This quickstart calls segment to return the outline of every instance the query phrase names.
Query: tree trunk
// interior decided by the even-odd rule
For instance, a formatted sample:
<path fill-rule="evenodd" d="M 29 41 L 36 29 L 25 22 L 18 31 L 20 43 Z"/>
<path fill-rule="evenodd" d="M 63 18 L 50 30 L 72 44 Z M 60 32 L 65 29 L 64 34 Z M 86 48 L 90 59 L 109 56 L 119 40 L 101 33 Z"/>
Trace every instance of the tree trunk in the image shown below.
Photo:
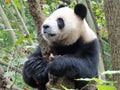
<path fill-rule="evenodd" d="M 45 19 L 43 10 L 42 5 L 42 3 L 43 5 L 42 0 L 28 0 L 29 9 L 31 14 L 32 15 L 36 25 L 37 31 L 37 37 L 41 47 L 42 51 L 45 51 L 45 50 L 48 46 L 45 40 L 42 38 L 41 31 L 40 29 L 42 24 L 44 20 Z M 44 53 L 45 52 L 43 52 L 43 53 Z"/>
<path fill-rule="evenodd" d="M 109 36 L 109 43 L 111 50 L 111 61 L 113 70 L 120 70 L 120 0 L 105 0 L 104 3 L 105 17 L 106 17 L 107 25 Z M 114 76 L 113 74 L 113 79 L 118 82 L 117 83 L 116 85 L 118 90 L 120 90 L 120 74 L 115 74 Z"/>

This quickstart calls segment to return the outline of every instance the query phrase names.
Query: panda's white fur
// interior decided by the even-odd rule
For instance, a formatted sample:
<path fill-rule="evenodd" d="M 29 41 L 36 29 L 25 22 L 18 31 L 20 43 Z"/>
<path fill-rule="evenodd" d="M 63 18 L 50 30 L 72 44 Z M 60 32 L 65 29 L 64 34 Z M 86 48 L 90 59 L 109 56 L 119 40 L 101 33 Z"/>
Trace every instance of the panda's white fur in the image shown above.
<path fill-rule="evenodd" d="M 58 9 L 51 14 L 44 22 L 42 26 L 45 25 L 46 25 L 46 24 L 50 26 L 48 30 L 49 31 L 48 33 L 44 33 L 44 31 L 43 27 L 41 28 L 41 32 L 43 36 L 43 38 L 47 41 L 48 41 L 49 44 L 52 44 L 54 42 L 61 43 L 59 44 L 66 45 L 70 45 L 74 43 L 81 37 L 82 37 L 85 43 L 89 42 L 97 38 L 95 34 L 90 28 L 87 23 L 85 19 L 82 20 L 81 18 L 74 13 L 74 10 L 68 7 L 64 7 L 59 9 Z M 64 21 L 65 25 L 63 29 L 61 31 L 59 28 L 57 24 L 57 20 L 58 18 L 62 18 Z M 49 33 L 51 34 L 55 34 L 55 36 L 50 36 Z"/>

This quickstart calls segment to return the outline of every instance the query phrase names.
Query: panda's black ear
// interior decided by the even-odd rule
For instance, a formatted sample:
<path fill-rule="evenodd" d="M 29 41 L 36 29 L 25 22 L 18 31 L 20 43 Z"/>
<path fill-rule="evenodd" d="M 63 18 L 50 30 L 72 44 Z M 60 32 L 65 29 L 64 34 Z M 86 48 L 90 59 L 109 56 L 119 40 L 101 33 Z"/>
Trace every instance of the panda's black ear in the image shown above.
<path fill-rule="evenodd" d="M 85 5 L 81 4 L 77 4 L 74 9 L 74 13 L 79 16 L 80 16 L 82 20 L 86 17 L 87 13 L 87 9 Z"/>
<path fill-rule="evenodd" d="M 64 4 L 60 4 L 57 9 L 64 7 L 66 7 L 68 6 Z"/>

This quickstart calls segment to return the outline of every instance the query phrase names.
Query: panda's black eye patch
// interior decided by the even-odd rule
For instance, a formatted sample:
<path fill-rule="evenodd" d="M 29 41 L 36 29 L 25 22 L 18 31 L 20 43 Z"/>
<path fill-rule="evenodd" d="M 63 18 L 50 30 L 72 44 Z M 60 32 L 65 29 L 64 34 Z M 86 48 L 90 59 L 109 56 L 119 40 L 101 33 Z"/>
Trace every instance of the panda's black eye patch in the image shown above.
<path fill-rule="evenodd" d="M 59 29 L 63 29 L 65 25 L 64 22 L 65 21 L 61 18 L 59 18 L 58 17 L 57 22 Z"/>

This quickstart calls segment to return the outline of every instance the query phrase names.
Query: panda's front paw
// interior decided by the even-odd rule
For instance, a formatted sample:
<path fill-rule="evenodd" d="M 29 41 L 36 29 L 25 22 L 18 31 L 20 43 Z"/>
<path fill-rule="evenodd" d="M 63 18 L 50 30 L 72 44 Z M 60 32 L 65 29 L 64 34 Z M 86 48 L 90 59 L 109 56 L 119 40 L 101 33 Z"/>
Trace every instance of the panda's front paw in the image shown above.
<path fill-rule="evenodd" d="M 66 72 L 66 68 L 67 69 L 64 61 L 62 57 L 60 56 L 56 58 L 54 59 L 56 60 L 52 60 L 54 61 L 50 63 L 48 67 L 48 72 L 54 76 L 61 77 L 65 75 Z"/>
<path fill-rule="evenodd" d="M 23 78 L 25 82 L 31 86 L 33 86 L 32 83 L 36 84 L 36 86 L 39 86 L 41 83 L 44 84 L 48 81 L 48 75 L 46 67 L 47 65 L 47 61 L 40 59 L 42 60 L 39 60 L 31 58 L 30 60 L 29 58 L 29 60 L 25 62 L 23 69 Z"/>
<path fill-rule="evenodd" d="M 35 71 L 34 69 L 36 65 L 34 64 L 35 62 L 35 60 L 27 60 L 24 65 L 23 68 L 23 74 L 24 74 L 28 77 L 32 77 Z"/>

